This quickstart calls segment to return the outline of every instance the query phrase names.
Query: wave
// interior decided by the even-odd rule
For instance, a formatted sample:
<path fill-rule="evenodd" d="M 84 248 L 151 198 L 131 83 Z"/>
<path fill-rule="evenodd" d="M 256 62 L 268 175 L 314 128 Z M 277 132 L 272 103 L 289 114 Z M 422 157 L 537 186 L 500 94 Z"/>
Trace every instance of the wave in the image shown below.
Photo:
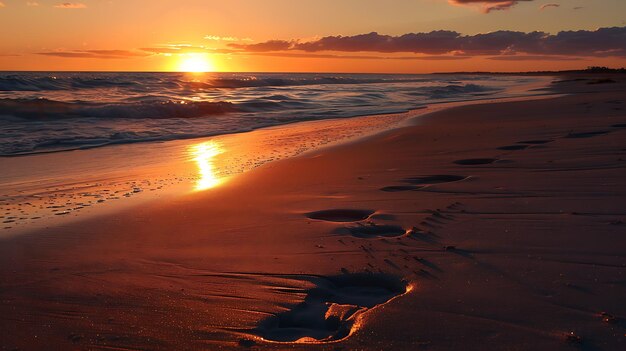
<path fill-rule="evenodd" d="M 96 88 L 119 87 L 124 87 L 139 86 L 140 82 L 128 80 L 113 80 L 97 77 L 92 78 L 80 77 L 67 77 L 45 76 L 24 76 L 11 75 L 0 77 L 0 91 L 35 91 L 85 89 Z"/>
<path fill-rule="evenodd" d="M 432 99 L 441 99 L 464 95 L 475 95 L 495 91 L 494 87 L 489 87 L 473 84 L 450 84 L 445 86 L 427 87 L 421 88 L 414 91 L 408 92 L 409 95 L 417 97 L 424 97 Z"/>
<path fill-rule="evenodd" d="M 17 117 L 25 119 L 51 119 L 85 117 L 118 118 L 138 119 L 143 118 L 155 119 L 204 117 L 238 111 L 234 104 L 229 102 L 191 101 L 165 101 L 130 103 L 106 104 L 99 103 L 63 102 L 46 99 L 6 99 L 0 99 L 0 115 Z"/>
<path fill-rule="evenodd" d="M 0 74 L 0 156 L 12 156 L 98 147 L 108 145 L 193 138 L 241 132 L 293 122 L 401 112 L 441 102 L 479 99 L 486 94 L 506 97 L 508 87 L 516 87 L 531 82 L 531 78 L 509 77 L 412 75 L 354 74 L 309 74 L 217 73 L 198 76 L 179 73 L 12 72 Z"/>
<path fill-rule="evenodd" d="M 388 83 L 406 83 L 425 82 L 425 79 L 414 79 L 404 78 L 400 79 L 378 78 L 360 78 L 325 76 L 306 78 L 273 78 L 269 77 L 263 78 L 258 78 L 254 76 L 249 77 L 227 78 L 211 79 L 205 82 L 184 82 L 181 84 L 185 87 L 210 89 L 208 88 L 240 88 L 263 87 L 305 86 L 310 85 L 340 85 L 363 84 Z"/>
<path fill-rule="evenodd" d="M 246 75 L 238 75 L 234 77 L 209 77 L 203 80 L 187 80 L 185 75 L 177 74 L 156 78 L 152 75 L 136 73 L 127 75 L 113 74 L 104 77 L 95 76 L 27 75 L 9 75 L 0 77 L 0 91 L 50 91 L 107 88 L 122 88 L 153 89 L 157 87 L 167 89 L 177 88 L 185 90 L 226 89 L 261 87 L 273 87 L 319 85 L 360 84 L 387 83 L 406 83 L 425 82 L 429 80 L 422 78 L 379 78 L 307 75 L 302 77 L 281 77 Z"/>
<path fill-rule="evenodd" d="M 128 144 L 146 142 L 161 142 L 165 141 L 189 139 L 218 135 L 219 133 L 215 132 L 207 133 L 186 133 L 163 135 L 152 135 L 148 132 L 144 133 L 130 132 L 116 132 L 106 136 L 96 137 L 92 138 L 88 137 L 52 137 L 44 141 L 38 142 L 30 142 L 18 143 L 8 146 L 0 144 L 0 157 L 14 157 L 76 150 L 83 150 L 111 145 Z"/>

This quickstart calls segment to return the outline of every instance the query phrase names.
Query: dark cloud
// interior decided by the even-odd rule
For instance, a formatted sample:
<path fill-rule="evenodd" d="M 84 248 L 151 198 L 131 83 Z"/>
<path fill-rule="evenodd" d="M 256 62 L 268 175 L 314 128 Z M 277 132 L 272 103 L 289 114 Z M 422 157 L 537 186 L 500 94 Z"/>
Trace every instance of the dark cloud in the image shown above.
<path fill-rule="evenodd" d="M 454 5 L 479 5 L 484 13 L 490 13 L 491 11 L 502 10 L 506 10 L 514 6 L 520 2 L 528 2 L 534 0 L 449 0 L 450 3 Z"/>
<path fill-rule="evenodd" d="M 224 54 L 239 55 L 246 55 L 295 58 L 321 58 L 344 59 L 369 59 L 378 60 L 382 59 L 401 60 L 458 60 L 470 58 L 456 55 L 417 56 L 391 56 L 369 55 L 347 55 L 329 54 L 307 53 L 287 51 L 291 48 L 289 46 L 284 50 L 258 51 L 261 46 L 253 46 L 255 50 L 243 50 L 247 47 L 242 47 L 242 49 L 217 49 L 191 46 L 185 47 L 173 47 L 169 46 L 165 47 L 141 48 L 140 50 L 154 54 L 175 54 L 198 53 Z M 232 47 L 241 47 L 241 45 L 237 45 L 233 44 Z M 270 45 L 265 48 L 274 48 Z M 280 46 L 282 49 L 286 46 Z"/>
<path fill-rule="evenodd" d="M 289 41 L 279 40 L 272 40 L 260 43 L 252 44 L 241 44 L 233 43 L 228 46 L 239 49 L 244 49 L 247 51 L 255 52 L 278 51 L 286 50 L 290 48 L 293 43 Z"/>
<path fill-rule="evenodd" d="M 149 56 L 150 54 L 142 52 L 123 50 L 73 50 L 69 51 L 63 51 L 41 52 L 36 54 L 50 56 L 69 58 L 87 58 L 110 59 L 119 59 L 135 57 L 142 57 Z"/>
<path fill-rule="evenodd" d="M 440 55 L 432 56 L 386 56 L 364 55 L 347 55 L 325 54 L 303 53 L 281 52 L 236 52 L 236 54 L 248 55 L 295 58 L 320 58 L 343 59 L 355 59 L 378 60 L 424 60 L 431 61 L 436 60 L 440 61 L 451 60 L 462 60 L 470 58 L 469 56 Z"/>
<path fill-rule="evenodd" d="M 473 35 L 465 35 L 452 31 L 436 31 L 425 33 L 411 33 L 398 36 L 381 35 L 375 32 L 351 36 L 330 36 L 308 42 L 276 40 L 254 44 L 230 44 L 229 47 L 249 52 L 264 52 L 296 50 L 312 53 L 324 51 L 347 52 L 366 52 L 393 53 L 406 52 L 429 55 L 453 55 L 458 56 L 526 54 L 531 55 L 611 56 L 626 57 L 626 27 L 613 27 L 611 28 L 601 28 L 594 31 L 564 31 L 554 34 L 535 32 L 498 31 L 489 33 Z"/>
<path fill-rule="evenodd" d="M 536 55 L 499 55 L 501 56 L 488 57 L 487 59 L 491 60 L 504 61 L 578 61 L 583 59 L 578 57 L 560 56 Z"/>

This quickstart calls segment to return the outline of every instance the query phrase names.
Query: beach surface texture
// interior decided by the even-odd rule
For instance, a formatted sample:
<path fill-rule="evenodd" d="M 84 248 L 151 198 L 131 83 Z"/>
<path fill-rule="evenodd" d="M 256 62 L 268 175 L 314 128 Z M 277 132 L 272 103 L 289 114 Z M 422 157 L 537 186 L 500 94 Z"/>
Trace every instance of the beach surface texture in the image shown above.
<path fill-rule="evenodd" d="M 222 350 L 626 350 L 626 84 L 620 76 L 601 81 L 562 78 L 550 88 L 562 96 L 521 101 L 475 103 L 421 115 L 383 133 L 369 134 L 261 165 L 222 181 L 209 177 L 211 163 L 206 163 L 195 191 L 153 198 L 85 216 L 67 216 L 0 239 L 0 350 Z M 119 146 L 31 157 L 53 158 L 95 156 Z M 298 140 L 298 131 L 311 133 L 310 123 L 288 125 L 293 140 Z M 266 141 L 285 129 L 262 131 Z M 199 157 L 220 153 L 205 145 Z M 140 172 L 162 172 L 147 165 Z M 25 158 L 7 160 L 15 165 Z"/>

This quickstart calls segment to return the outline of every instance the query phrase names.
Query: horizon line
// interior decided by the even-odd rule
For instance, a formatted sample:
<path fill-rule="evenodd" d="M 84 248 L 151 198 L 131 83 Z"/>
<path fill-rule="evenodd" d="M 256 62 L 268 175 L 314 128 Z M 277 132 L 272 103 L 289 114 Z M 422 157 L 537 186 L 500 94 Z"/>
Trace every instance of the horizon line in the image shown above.
<path fill-rule="evenodd" d="M 565 70 L 539 70 L 517 71 L 441 71 L 437 72 L 413 73 L 407 72 L 403 73 L 393 72 L 353 72 L 345 71 L 341 72 L 317 71 L 300 72 L 292 71 L 217 71 L 199 72 L 169 71 L 165 70 L 159 71 L 122 70 L 8 70 L 0 69 L 0 73 L 11 73 L 15 72 L 26 73 L 37 73 L 42 72 L 53 73 L 186 73 L 194 75 L 198 75 L 220 73 L 237 73 L 260 74 L 364 74 L 407 75 L 451 74 L 508 74 L 551 73 L 561 73 L 588 72 L 595 68 L 600 68 L 612 73 L 617 73 L 621 71 L 626 71 L 625 67 L 614 68 L 608 67 L 597 67 L 589 66 L 584 68 Z"/>

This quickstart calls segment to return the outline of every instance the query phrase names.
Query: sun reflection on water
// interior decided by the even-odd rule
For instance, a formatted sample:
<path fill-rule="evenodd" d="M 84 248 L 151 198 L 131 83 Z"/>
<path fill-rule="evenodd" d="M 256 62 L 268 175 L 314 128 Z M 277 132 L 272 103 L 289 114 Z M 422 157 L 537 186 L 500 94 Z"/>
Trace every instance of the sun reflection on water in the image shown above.
<path fill-rule="evenodd" d="M 199 191 L 213 188 L 221 184 L 225 180 L 217 174 L 217 171 L 215 165 L 215 157 L 223 153 L 224 151 L 219 143 L 215 141 L 208 141 L 190 146 L 190 152 L 198 168 L 198 179 L 193 190 Z"/>

